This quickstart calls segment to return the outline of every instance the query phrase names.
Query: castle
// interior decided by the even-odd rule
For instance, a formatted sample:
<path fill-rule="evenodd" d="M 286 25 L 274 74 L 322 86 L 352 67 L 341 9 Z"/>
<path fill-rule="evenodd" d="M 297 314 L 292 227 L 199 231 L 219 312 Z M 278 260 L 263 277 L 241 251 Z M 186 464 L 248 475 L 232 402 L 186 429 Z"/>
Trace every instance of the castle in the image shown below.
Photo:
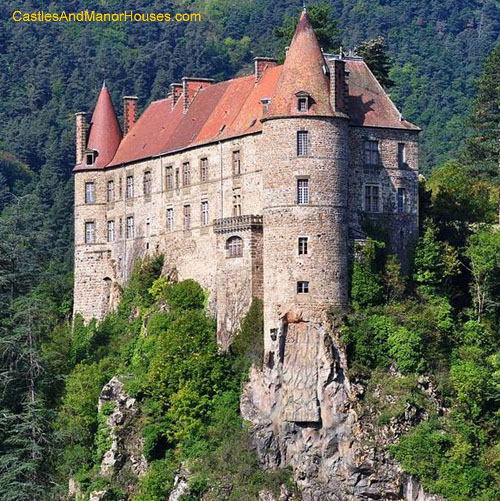
<path fill-rule="evenodd" d="M 303 373 L 314 354 L 312 333 L 328 309 L 348 304 L 348 259 L 355 241 L 364 239 L 366 224 L 385 230 L 391 250 L 405 263 L 418 229 L 418 128 L 405 120 L 360 57 L 323 54 L 305 10 L 299 21 L 283 66 L 272 58 L 256 57 L 254 74 L 217 83 L 207 78 L 183 78 L 181 83 L 172 83 L 168 97 L 151 103 L 137 120 L 137 97 L 124 97 L 123 133 L 106 86 L 101 89 L 89 126 L 83 113 L 76 114 L 75 219 L 75 275 L 74 310 L 86 319 L 101 318 L 113 308 L 137 258 L 158 253 L 165 255 L 165 273 L 174 274 L 178 279 L 193 278 L 209 291 L 209 308 L 217 314 L 219 342 L 225 346 L 255 296 L 264 300 L 266 364 L 280 357 Z M 292 394 L 287 412 L 294 420 L 313 421 L 317 417 L 314 402 L 303 404 L 310 397 Z M 286 329 L 288 346 L 302 346 L 280 354 L 280 337 Z M 293 399 L 303 402 L 294 408 Z M 297 354 L 311 354 L 297 359 Z"/>

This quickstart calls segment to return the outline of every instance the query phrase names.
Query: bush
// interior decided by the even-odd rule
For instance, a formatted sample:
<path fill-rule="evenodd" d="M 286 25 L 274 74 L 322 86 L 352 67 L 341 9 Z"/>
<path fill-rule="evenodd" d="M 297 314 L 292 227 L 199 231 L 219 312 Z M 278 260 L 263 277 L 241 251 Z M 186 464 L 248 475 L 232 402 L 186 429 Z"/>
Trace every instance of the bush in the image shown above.
<path fill-rule="evenodd" d="M 404 327 L 396 327 L 389 333 L 387 341 L 389 354 L 394 360 L 399 371 L 404 374 L 414 372 L 422 368 L 422 350 L 423 348 L 421 339 L 418 333 L 411 331 Z"/>
<path fill-rule="evenodd" d="M 189 310 L 204 309 L 205 295 L 203 290 L 199 284 L 193 280 L 188 279 L 172 285 L 165 290 L 165 296 L 170 307 L 174 309 Z"/>

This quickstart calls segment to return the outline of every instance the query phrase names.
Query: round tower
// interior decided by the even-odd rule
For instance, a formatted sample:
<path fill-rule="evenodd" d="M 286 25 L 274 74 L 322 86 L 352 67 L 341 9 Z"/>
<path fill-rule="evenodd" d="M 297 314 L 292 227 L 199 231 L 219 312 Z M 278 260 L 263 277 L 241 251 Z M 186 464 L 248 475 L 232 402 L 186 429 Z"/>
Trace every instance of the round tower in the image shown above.
<path fill-rule="evenodd" d="M 263 173 L 264 207 L 263 211 L 264 311 L 266 365 L 271 368 L 281 363 L 284 418 L 293 421 L 313 422 L 319 419 L 315 387 L 318 352 L 327 311 L 333 307 L 344 307 L 348 300 L 347 231 L 348 118 L 339 108 L 341 103 L 334 86 L 342 84 L 329 71 L 305 10 L 301 16 L 267 113 L 263 120 Z"/>

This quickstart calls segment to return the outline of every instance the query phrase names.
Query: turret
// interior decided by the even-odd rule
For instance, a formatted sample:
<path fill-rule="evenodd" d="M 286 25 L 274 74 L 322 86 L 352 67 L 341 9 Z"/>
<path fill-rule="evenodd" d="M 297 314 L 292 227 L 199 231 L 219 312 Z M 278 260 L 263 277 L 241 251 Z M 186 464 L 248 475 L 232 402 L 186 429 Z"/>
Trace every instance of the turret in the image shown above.
<path fill-rule="evenodd" d="M 261 161 L 264 166 L 264 233 L 263 237 L 264 271 L 264 309 L 266 365 L 270 369 L 280 363 L 282 419 L 298 422 L 318 422 L 320 418 L 316 395 L 317 355 L 324 331 L 328 309 L 346 306 L 348 294 L 347 247 L 347 217 L 348 118 L 340 104 L 335 107 L 335 83 L 325 60 L 305 9 L 300 18 L 273 96 L 263 122 L 263 149 L 269 156 Z"/>

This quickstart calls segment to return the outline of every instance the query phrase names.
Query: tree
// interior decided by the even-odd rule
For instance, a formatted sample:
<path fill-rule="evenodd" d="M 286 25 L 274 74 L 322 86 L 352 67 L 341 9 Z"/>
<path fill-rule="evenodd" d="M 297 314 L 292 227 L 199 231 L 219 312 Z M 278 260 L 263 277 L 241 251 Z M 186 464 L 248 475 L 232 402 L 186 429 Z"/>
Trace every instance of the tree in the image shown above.
<path fill-rule="evenodd" d="M 333 19 L 332 6 L 325 2 L 320 2 L 311 6 L 307 11 L 313 28 L 316 34 L 319 43 L 324 52 L 337 52 L 341 44 L 341 31 L 338 27 L 337 21 Z M 292 39 L 298 22 L 298 14 L 285 17 L 282 27 L 276 28 L 274 32 L 279 42 L 279 57 L 284 61 L 285 52 L 285 48 L 290 45 Z"/>
<path fill-rule="evenodd" d="M 355 50 L 358 55 L 362 57 L 381 85 L 386 88 L 393 87 L 394 83 L 389 76 L 389 72 L 391 68 L 391 63 L 387 53 L 387 48 L 385 38 L 381 36 L 366 41 L 357 46 Z"/>

